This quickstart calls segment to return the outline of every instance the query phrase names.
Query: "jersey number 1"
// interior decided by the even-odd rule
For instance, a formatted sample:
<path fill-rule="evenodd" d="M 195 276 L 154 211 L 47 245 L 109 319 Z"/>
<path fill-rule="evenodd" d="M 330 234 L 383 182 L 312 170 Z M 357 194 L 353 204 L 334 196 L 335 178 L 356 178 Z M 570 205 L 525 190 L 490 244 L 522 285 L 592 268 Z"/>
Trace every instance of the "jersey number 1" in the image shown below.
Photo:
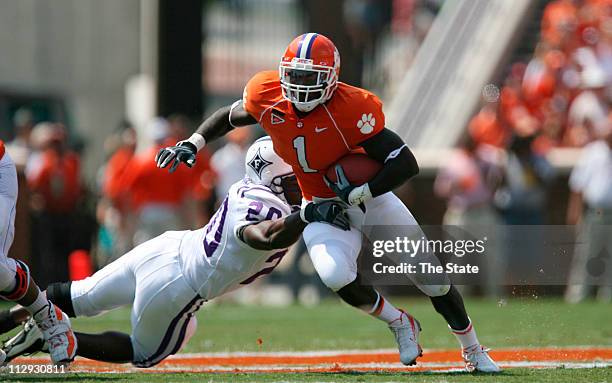
<path fill-rule="evenodd" d="M 296 150 L 298 160 L 300 165 L 305 173 L 314 173 L 318 171 L 310 168 L 307 161 L 306 157 L 305 142 L 305 136 L 297 136 L 293 141 L 293 145 Z"/>

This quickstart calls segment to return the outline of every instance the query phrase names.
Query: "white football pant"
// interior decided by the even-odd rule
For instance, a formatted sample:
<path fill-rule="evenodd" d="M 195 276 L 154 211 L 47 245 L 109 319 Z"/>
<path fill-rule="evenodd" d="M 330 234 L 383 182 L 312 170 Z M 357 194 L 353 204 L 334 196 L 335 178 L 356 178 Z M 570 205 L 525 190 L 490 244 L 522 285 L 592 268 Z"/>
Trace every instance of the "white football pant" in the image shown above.
<path fill-rule="evenodd" d="M 13 241 L 14 235 L 14 227 L 18 189 L 17 173 L 13 161 L 6 152 L 1 160 L 0 158 L 0 291 L 6 290 L 11 285 L 14 280 L 17 266 L 16 261 L 8 257 L 8 253 Z"/>
<path fill-rule="evenodd" d="M 391 192 L 389 192 L 365 202 L 366 214 L 358 207 L 350 207 L 347 211 L 351 225 L 350 231 L 344 231 L 329 224 L 317 222 L 311 223 L 305 229 L 303 235 L 310 257 L 316 270 L 324 284 L 335 292 L 355 280 L 357 275 L 357 261 L 362 245 L 362 234 L 369 236 L 362 229 L 364 225 L 369 226 L 388 225 L 388 233 L 393 233 L 387 239 L 396 236 L 407 237 L 417 239 L 426 237 L 407 207 Z M 407 276 L 422 292 L 431 297 L 444 295 L 450 290 L 450 281 L 447 276 L 441 277 L 442 281 L 428 281 L 428 277 L 418 274 L 412 274 Z M 429 262 L 435 265 L 440 265 L 439 260 L 432 254 L 421 254 L 409 260 L 413 262 Z M 323 201 L 315 197 L 314 202 Z M 367 238 L 373 240 L 379 238 Z"/>
<path fill-rule="evenodd" d="M 160 362 L 168 356 L 176 353 L 184 346 L 195 331 L 197 323 L 194 314 L 204 302 L 193 288 L 188 285 L 181 270 L 179 251 L 180 244 L 185 232 L 177 231 L 170 231 L 140 245 L 84 280 L 71 283 L 71 298 L 76 316 L 94 316 L 121 306 L 132 305 L 131 320 L 132 333 L 131 338 L 134 355 L 133 364 L 139 367 L 150 367 Z"/>

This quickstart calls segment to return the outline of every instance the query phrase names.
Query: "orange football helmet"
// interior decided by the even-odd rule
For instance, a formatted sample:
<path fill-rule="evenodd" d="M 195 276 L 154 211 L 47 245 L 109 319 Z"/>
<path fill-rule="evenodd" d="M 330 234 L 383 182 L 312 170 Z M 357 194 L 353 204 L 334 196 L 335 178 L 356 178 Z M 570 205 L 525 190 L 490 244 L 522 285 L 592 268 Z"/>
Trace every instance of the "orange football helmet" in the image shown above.
<path fill-rule="evenodd" d="M 279 67 L 279 74 L 283 97 L 294 104 L 297 109 L 303 112 L 308 112 L 331 98 L 336 87 L 340 70 L 340 58 L 337 48 L 331 40 L 321 34 L 313 33 L 306 33 L 294 39 L 287 48 L 281 60 Z"/>

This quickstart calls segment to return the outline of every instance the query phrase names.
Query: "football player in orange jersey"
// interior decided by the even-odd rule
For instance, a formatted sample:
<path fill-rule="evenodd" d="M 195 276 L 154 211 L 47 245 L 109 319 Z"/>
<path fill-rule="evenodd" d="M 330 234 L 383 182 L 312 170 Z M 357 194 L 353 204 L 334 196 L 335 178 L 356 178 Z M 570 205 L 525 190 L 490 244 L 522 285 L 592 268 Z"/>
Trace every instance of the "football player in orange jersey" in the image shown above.
<path fill-rule="evenodd" d="M 191 167 L 195 163 L 196 154 L 205 144 L 238 127 L 259 123 L 272 139 L 276 153 L 293 168 L 306 201 L 339 198 L 345 202 L 352 227 L 347 232 L 318 221 L 307 225 L 303 235 L 312 262 L 324 284 L 337 293 L 343 300 L 386 322 L 396 339 L 402 363 L 412 365 L 422 353 L 418 340 L 420 325 L 411 315 L 395 307 L 372 287 L 362 285 L 357 271 L 357 259 L 361 249 L 362 225 L 392 225 L 396 227 L 412 227 L 420 231 L 418 224 L 408 209 L 391 191 L 419 172 L 416 159 L 400 137 L 386 128 L 381 101 L 371 92 L 337 81 L 340 71 L 340 56 L 333 42 L 318 33 L 306 33 L 294 39 L 285 51 L 277 71 L 266 71 L 256 74 L 246 85 L 242 99 L 218 110 L 203 122 L 189 139 L 161 150 L 155 158 L 159 168 L 170 166 L 171 173 L 182 162 Z M 462 346 L 462 353 L 468 371 L 498 372 L 499 368 L 480 344 L 459 293 L 445 275 L 442 281 L 431 282 L 413 275 L 412 280 L 419 289 L 430 297 L 434 307 L 444 318 Z M 334 184 L 326 180 L 324 176 L 328 168 L 351 151 L 363 151 L 385 165 L 371 181 L 361 185 L 350 185 L 340 168 L 336 168 L 338 182 Z"/>

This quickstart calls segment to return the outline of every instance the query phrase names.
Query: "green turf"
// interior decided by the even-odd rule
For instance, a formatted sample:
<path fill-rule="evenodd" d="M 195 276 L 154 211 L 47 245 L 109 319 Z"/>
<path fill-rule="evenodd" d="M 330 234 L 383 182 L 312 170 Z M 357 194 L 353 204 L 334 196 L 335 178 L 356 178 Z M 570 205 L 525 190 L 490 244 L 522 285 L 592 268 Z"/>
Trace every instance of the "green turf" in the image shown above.
<path fill-rule="evenodd" d="M 393 339 L 383 323 L 337 301 L 331 300 L 312 308 L 296 306 L 282 308 L 236 305 L 227 303 L 206 305 L 198 314 L 198 331 L 183 352 L 253 351 L 284 351 L 389 348 L 395 347 Z M 470 299 L 466 303 L 482 343 L 493 348 L 513 346 L 548 346 L 591 345 L 612 346 L 611 306 L 594 302 L 568 305 L 559 300 L 531 297 L 513 299 L 500 303 L 495 301 Z M 512 369 L 496 377 L 459 374 L 390 373 L 318 374 L 258 374 L 254 375 L 234 374 L 74 374 L 67 376 L 45 376 L 52 381 L 146 381 L 181 382 L 190 381 L 223 382 L 274 382 L 279 381 L 302 382 L 320 381 L 327 382 L 390 382 L 394 381 L 451 382 L 612 382 L 612 369 L 560 369 L 548 370 Z M 458 347 L 442 319 L 433 309 L 426 298 L 392 300 L 419 319 L 423 328 L 421 343 L 426 348 L 451 348 Z M 105 330 L 129 331 L 129 310 L 117 310 L 100 317 L 73 320 L 74 329 L 84 332 L 99 332 Z M 34 377 L 0 375 L 0 381 L 39 381 L 42 376 Z"/>
<path fill-rule="evenodd" d="M 300 306 L 282 307 L 239 306 L 232 304 L 205 305 L 198 315 L 198 331 L 184 351 L 192 352 L 247 351 L 292 351 L 332 349 L 369 349 L 394 347 L 394 340 L 383 323 L 335 300 L 331 300 L 312 308 Z M 612 326 L 610 319 L 612 308 L 608 305 L 588 301 L 577 305 L 567 305 L 558 300 L 526 298 L 520 298 L 502 304 L 488 300 L 468 300 L 466 304 L 482 343 L 490 347 L 525 346 L 602 345 L 612 346 Z M 423 328 L 421 342 L 424 348 L 448 348 L 457 347 L 456 341 L 447 329 L 444 321 L 433 309 L 428 300 L 416 298 L 393 301 L 410 312 L 420 321 Z M 77 319 L 73 321 L 75 329 L 85 332 L 94 332 L 109 329 L 130 332 L 129 311 L 117 310 L 100 317 Z"/>
<path fill-rule="evenodd" d="M 567 369 L 559 368 L 546 370 L 526 369 L 512 369 L 496 375 L 459 373 L 432 373 L 422 372 L 388 373 L 384 372 L 368 373 L 353 372 L 341 373 L 324 373 L 236 374 L 225 373 L 219 374 L 192 374 L 186 373 L 144 374 L 67 374 L 30 376 L 8 375 L 0 375 L 5 382 L 106 382 L 110 383 L 129 382 L 208 382 L 212 383 L 255 382 L 366 382 L 422 382 L 426 383 L 501 382 L 559 383 L 563 382 L 580 383 L 608 382 L 612 381 L 612 368 L 582 369 Z"/>

